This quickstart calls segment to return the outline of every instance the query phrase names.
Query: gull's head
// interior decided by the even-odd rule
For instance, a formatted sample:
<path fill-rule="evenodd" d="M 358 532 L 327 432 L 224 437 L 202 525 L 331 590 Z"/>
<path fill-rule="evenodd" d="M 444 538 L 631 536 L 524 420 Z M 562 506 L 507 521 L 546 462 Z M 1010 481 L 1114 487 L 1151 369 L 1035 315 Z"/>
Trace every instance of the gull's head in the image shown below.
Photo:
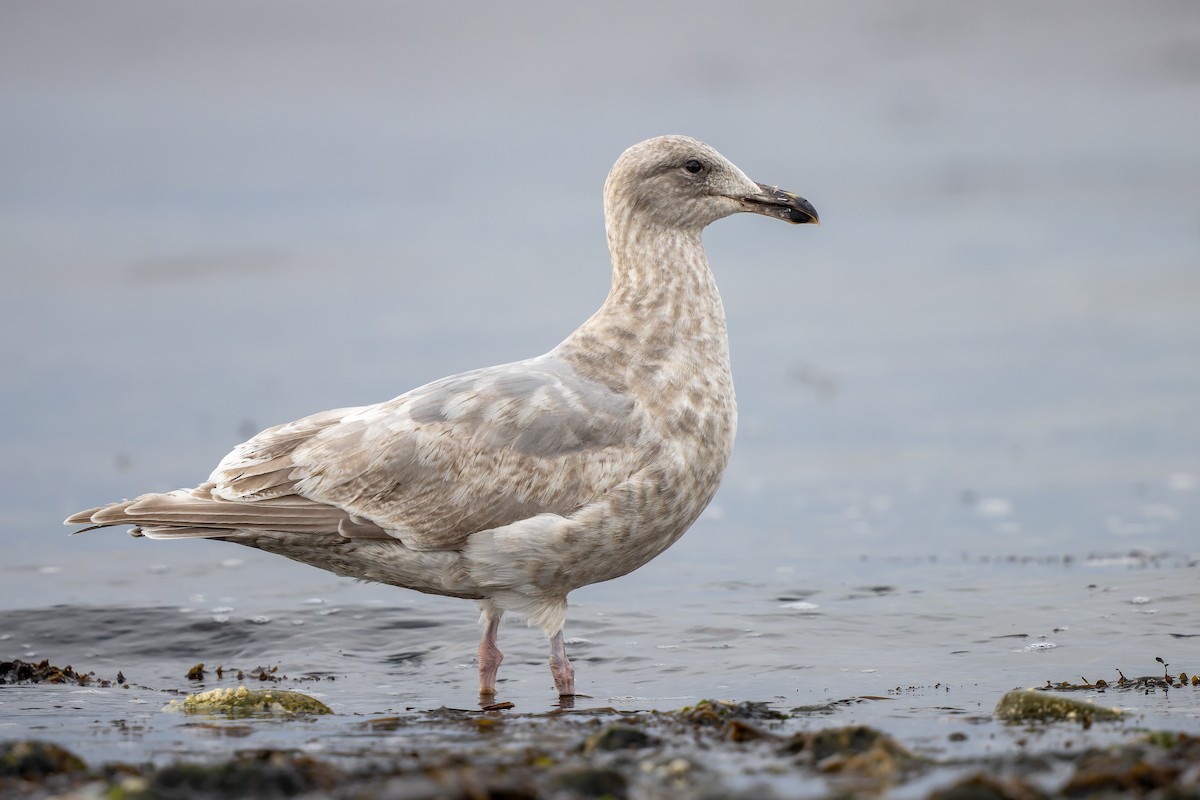
<path fill-rule="evenodd" d="M 605 185 L 605 217 L 611 221 L 627 218 L 675 229 L 697 231 L 714 221 L 738 212 L 751 212 L 773 217 L 795 224 L 819 223 L 817 212 L 807 200 L 795 194 L 752 181 L 736 166 L 707 144 L 686 136 L 672 135 L 652 138 L 632 146 L 621 155 L 610 172 Z"/>

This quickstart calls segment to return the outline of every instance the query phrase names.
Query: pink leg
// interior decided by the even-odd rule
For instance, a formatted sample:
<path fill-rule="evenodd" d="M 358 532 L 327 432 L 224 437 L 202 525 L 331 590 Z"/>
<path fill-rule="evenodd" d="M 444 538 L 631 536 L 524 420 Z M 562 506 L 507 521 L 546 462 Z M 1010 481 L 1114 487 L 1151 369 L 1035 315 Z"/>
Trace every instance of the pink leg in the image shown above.
<path fill-rule="evenodd" d="M 550 640 L 550 656 L 549 661 L 552 674 L 560 696 L 569 697 L 575 695 L 574 680 L 574 669 L 566 654 L 563 632 L 559 630 Z"/>
<path fill-rule="evenodd" d="M 497 645 L 497 635 L 503 611 L 484 609 L 485 629 L 479 645 L 478 653 L 479 673 L 479 690 L 481 695 L 494 695 L 497 673 L 503 658 L 503 654 Z"/>

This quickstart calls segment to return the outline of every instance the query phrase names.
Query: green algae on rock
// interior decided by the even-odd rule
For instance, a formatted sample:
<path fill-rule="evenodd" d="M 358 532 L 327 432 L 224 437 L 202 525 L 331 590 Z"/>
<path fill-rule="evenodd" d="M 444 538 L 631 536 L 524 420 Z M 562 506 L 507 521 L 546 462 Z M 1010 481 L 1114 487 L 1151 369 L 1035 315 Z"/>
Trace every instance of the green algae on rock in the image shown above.
<path fill-rule="evenodd" d="M 284 690 L 250 690 L 240 685 L 237 689 L 221 688 L 195 694 L 190 694 L 182 701 L 172 701 L 163 710 L 205 714 L 223 714 L 231 716 L 321 714 L 332 714 L 332 710 L 316 699 L 299 692 Z"/>
<path fill-rule="evenodd" d="M 1040 689 L 1016 689 L 1005 694 L 998 703 L 994 713 L 998 718 L 1008 721 L 1079 721 L 1086 725 L 1098 720 L 1114 720 L 1123 717 L 1119 709 L 1103 706 L 1066 697 Z"/>

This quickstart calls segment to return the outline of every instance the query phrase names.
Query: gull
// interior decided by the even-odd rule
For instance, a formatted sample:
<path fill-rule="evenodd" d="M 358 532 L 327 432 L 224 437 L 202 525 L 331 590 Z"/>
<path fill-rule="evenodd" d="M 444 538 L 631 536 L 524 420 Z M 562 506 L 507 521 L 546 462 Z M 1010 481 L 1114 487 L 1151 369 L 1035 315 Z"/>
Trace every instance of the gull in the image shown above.
<path fill-rule="evenodd" d="M 479 602 L 483 631 L 478 650 L 479 694 L 492 697 L 503 655 L 497 643 L 500 620 L 509 610 L 546 632 L 551 673 L 560 698 L 575 696 L 574 669 L 567 656 L 563 631 L 570 591 L 630 573 L 665 551 L 693 524 L 716 492 L 732 449 L 737 424 L 724 307 L 702 246 L 701 231 L 710 223 L 738 212 L 752 212 L 796 224 L 819 222 L 815 207 L 796 194 L 753 181 L 714 149 L 693 138 L 675 135 L 648 139 L 627 149 L 614 164 L 604 186 L 604 215 L 612 268 L 611 290 L 600 308 L 560 344 L 537 358 L 455 374 L 374 405 L 330 410 L 267 429 L 232 450 L 201 485 L 107 504 L 71 515 L 64 523 L 98 528 L 131 524 L 131 534 L 155 539 L 212 538 L 249 546 L 350 577 Z"/>

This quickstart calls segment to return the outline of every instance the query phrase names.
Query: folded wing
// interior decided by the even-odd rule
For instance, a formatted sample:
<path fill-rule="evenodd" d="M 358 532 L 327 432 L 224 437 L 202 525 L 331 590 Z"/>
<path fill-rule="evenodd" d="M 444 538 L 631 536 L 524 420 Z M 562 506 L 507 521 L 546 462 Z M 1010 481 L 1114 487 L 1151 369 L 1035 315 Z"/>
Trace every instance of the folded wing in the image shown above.
<path fill-rule="evenodd" d="M 483 369 L 440 380 L 378 405 L 325 412 L 266 430 L 231 451 L 200 488 L 150 495 L 76 514 L 67 524 L 132 525 L 149 537 L 222 536 L 259 530 L 338 535 L 350 538 L 394 538 L 418 550 L 457 549 L 473 533 L 546 513 L 567 516 L 633 475 L 659 451 L 661 441 L 632 397 L 580 377 L 570 366 L 552 354 L 535 359 Z"/>

